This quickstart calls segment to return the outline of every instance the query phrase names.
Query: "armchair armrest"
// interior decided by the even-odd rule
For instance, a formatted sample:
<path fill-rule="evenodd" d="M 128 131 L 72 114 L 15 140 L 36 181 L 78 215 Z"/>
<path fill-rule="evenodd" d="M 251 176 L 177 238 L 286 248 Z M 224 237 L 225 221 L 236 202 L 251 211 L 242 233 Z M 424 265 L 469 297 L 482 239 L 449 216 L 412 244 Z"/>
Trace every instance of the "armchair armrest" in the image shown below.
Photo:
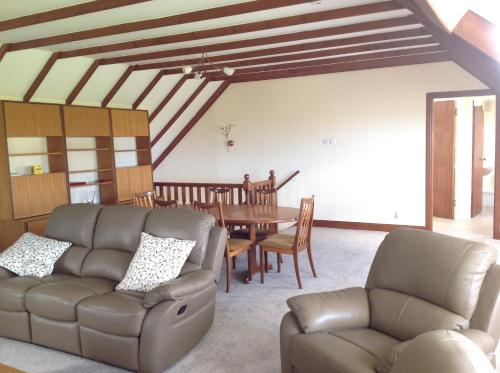
<path fill-rule="evenodd" d="M 175 300 L 203 289 L 215 283 L 214 275 L 212 271 L 208 270 L 197 270 L 199 271 L 190 272 L 167 283 L 156 287 L 145 295 L 143 303 L 144 307 L 151 308 L 162 301 Z"/>
<path fill-rule="evenodd" d="M 8 270 L 2 267 L 0 267 L 0 279 L 3 279 L 13 277 L 15 276 L 15 274 Z"/>
<path fill-rule="evenodd" d="M 473 342 L 487 355 L 490 360 L 492 360 L 494 356 L 496 345 L 494 338 L 492 336 L 481 330 L 475 329 L 464 329 L 456 332 L 463 335 L 470 339 Z"/>
<path fill-rule="evenodd" d="M 289 307 L 296 318 L 301 329 L 305 333 L 310 333 L 335 329 L 346 328 L 369 327 L 369 304 L 367 292 L 364 288 L 349 288 L 344 290 L 302 295 L 290 298 L 286 301 Z"/>

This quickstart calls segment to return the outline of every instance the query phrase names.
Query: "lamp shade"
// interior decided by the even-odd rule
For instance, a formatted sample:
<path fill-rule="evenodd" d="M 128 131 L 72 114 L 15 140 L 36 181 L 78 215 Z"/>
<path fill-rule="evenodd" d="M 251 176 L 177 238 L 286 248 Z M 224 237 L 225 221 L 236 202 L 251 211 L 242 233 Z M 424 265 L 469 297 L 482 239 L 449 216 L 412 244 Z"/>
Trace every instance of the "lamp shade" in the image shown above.
<path fill-rule="evenodd" d="M 184 74 L 189 74 L 191 73 L 193 69 L 192 66 L 186 65 L 182 67 L 182 70 Z"/>
<path fill-rule="evenodd" d="M 228 76 L 232 76 L 234 74 L 235 70 L 234 68 L 226 67 L 224 67 L 223 70 L 224 74 Z"/>

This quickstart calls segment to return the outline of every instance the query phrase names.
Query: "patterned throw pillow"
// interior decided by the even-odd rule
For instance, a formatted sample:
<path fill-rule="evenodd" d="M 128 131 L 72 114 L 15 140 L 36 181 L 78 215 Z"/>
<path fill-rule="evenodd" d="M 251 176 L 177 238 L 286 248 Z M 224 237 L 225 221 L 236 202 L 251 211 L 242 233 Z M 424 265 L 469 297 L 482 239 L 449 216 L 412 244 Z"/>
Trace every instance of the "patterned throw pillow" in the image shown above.
<path fill-rule="evenodd" d="M 43 237 L 27 232 L 22 235 L 14 244 L 0 254 L 0 267 L 3 267 L 20 276 L 28 276 L 43 277 L 52 274 L 56 262 L 62 255 L 73 243 L 60 241 Z"/>
<path fill-rule="evenodd" d="M 141 291 L 148 292 L 154 288 L 178 277 L 179 274 L 191 251 L 195 245 L 196 241 L 182 240 L 171 238 L 165 238 L 155 237 L 146 233 L 142 233 L 140 245 L 129 266 L 126 274 L 123 280 L 117 285 L 116 290 L 127 291 Z"/>

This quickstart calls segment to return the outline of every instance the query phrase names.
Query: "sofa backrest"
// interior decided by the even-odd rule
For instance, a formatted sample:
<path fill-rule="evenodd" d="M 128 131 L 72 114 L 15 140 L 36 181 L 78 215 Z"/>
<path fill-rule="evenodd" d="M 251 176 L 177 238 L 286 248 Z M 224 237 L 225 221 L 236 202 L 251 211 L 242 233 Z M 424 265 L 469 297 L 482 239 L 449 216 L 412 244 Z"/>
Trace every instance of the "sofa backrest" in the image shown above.
<path fill-rule="evenodd" d="M 449 329 L 456 330 L 468 327 L 477 304 L 482 284 L 487 272 L 496 260 L 496 250 L 486 245 L 427 231 L 410 229 L 399 229 L 388 234 L 378 249 L 369 274 L 366 286 L 369 293 L 371 311 L 371 327 L 403 340 L 411 339 L 424 332 L 439 329 Z"/>
<path fill-rule="evenodd" d="M 500 336 L 500 265 L 496 264 L 491 267 L 486 275 L 482 285 L 477 305 L 471 320 L 470 327 L 476 329 L 482 330 L 492 336 L 497 344 Z"/>
<path fill-rule="evenodd" d="M 93 242 L 93 250 L 87 255 L 82 268 L 82 276 L 97 277 L 105 278 L 116 281 L 121 281 L 125 275 L 130 262 L 140 243 L 140 237 L 143 230 L 146 219 L 151 210 L 139 207 L 131 206 L 116 205 L 103 208 L 98 218 L 95 230 Z"/>
<path fill-rule="evenodd" d="M 54 209 L 49 220 L 47 228 L 45 232 L 45 236 L 58 240 L 72 242 L 73 244 L 61 257 L 56 263 L 54 268 L 54 272 L 59 273 L 64 273 L 79 276 L 85 257 L 92 248 L 94 232 L 97 220 L 102 208 L 101 206 L 89 204 L 73 204 L 60 206 Z"/>
<path fill-rule="evenodd" d="M 144 232 L 159 237 L 169 237 L 186 240 L 194 240 L 196 243 L 187 260 L 181 273 L 184 274 L 190 271 L 201 269 L 205 258 L 211 229 L 215 226 L 215 217 L 186 208 L 171 209 L 165 208 L 152 210 L 145 223 Z"/>

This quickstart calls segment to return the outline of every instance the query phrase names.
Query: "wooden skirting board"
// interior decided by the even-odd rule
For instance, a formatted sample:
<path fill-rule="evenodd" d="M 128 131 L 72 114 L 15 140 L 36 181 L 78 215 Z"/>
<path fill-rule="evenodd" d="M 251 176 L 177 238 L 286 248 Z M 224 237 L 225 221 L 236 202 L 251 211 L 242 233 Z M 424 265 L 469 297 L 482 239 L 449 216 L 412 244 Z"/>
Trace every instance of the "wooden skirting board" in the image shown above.
<path fill-rule="evenodd" d="M 401 225 L 393 224 L 373 223 L 357 222 L 341 221 L 319 220 L 314 220 L 313 225 L 315 227 L 340 228 L 339 229 L 365 230 L 374 231 L 380 231 L 389 232 L 395 229 L 400 228 L 427 229 L 423 226 Z"/>

